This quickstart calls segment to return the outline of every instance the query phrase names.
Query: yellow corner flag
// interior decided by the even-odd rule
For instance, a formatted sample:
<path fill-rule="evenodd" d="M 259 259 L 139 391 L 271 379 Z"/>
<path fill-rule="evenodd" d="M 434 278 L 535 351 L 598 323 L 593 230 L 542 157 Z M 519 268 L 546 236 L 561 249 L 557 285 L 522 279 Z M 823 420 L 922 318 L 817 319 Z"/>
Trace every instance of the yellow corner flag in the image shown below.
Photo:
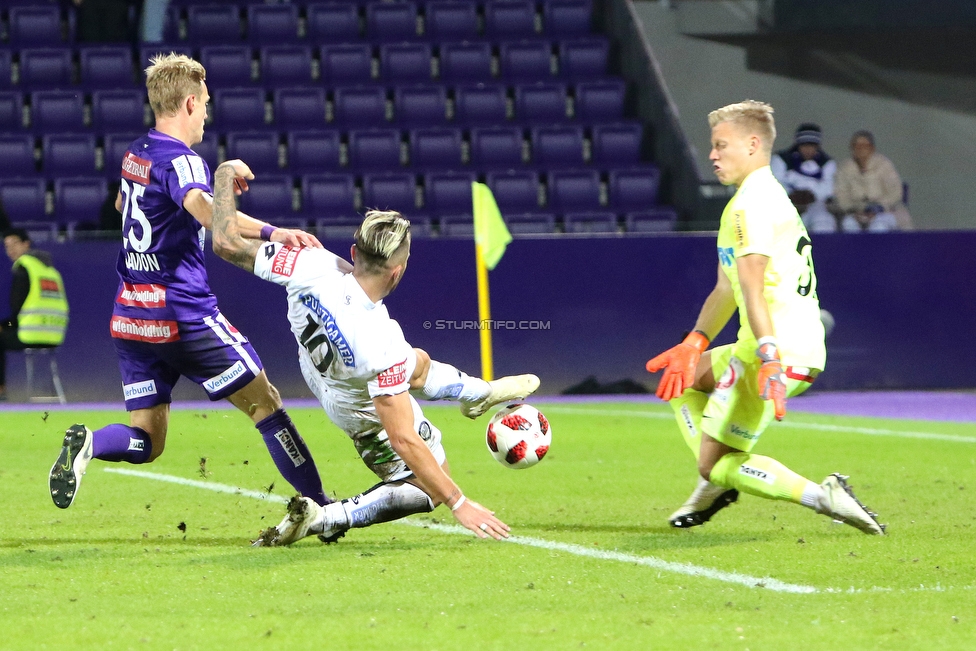
<path fill-rule="evenodd" d="M 474 182 L 472 188 L 473 213 L 480 328 L 480 342 L 482 365 L 482 377 L 489 382 L 493 379 L 493 361 L 491 335 L 490 297 L 487 271 L 495 268 L 512 239 L 488 185 Z"/>

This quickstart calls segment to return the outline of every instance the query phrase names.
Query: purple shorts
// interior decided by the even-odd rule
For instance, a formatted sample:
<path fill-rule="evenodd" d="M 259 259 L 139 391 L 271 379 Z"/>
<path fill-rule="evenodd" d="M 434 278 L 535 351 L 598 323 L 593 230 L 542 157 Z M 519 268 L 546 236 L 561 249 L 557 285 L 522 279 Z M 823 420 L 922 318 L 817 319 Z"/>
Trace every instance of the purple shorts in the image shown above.
<path fill-rule="evenodd" d="M 127 411 L 150 408 L 160 404 L 170 404 L 172 390 L 181 375 L 203 387 L 212 401 L 224 399 L 247 385 L 261 373 L 263 365 L 245 336 L 235 329 L 219 312 L 194 322 L 178 322 L 179 340 L 165 343 L 155 343 L 117 338 L 113 339 L 118 357 Z"/>

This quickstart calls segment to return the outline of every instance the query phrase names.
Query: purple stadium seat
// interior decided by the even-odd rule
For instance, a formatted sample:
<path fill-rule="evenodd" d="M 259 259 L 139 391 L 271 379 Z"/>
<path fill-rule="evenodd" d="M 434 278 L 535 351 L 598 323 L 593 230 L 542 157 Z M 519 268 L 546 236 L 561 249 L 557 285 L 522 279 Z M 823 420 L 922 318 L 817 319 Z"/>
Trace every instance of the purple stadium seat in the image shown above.
<path fill-rule="evenodd" d="M 36 175 L 36 166 L 34 154 L 34 137 L 27 134 L 16 135 L 10 134 L 0 134 L 0 178 L 6 179 L 23 176 L 30 177 Z"/>
<path fill-rule="evenodd" d="M 136 132 L 129 133 L 114 133 L 105 135 L 103 147 L 103 174 L 107 179 L 118 180 L 120 176 L 121 162 L 129 146 L 132 142 L 143 134 Z"/>
<path fill-rule="evenodd" d="M 340 167 L 340 138 L 338 132 L 330 131 L 298 131 L 288 133 L 288 166 L 290 170 L 298 174 L 306 174 L 337 171 Z"/>
<path fill-rule="evenodd" d="M 190 43 L 203 44 L 231 44 L 240 43 L 242 38 L 240 8 L 234 4 L 209 4 L 207 5 L 192 5 L 187 7 L 187 36 Z"/>
<path fill-rule="evenodd" d="M 401 147 L 400 132 L 395 130 L 373 129 L 374 130 L 351 131 L 348 137 L 349 141 L 348 154 L 349 166 L 358 170 L 371 170 L 394 169 L 401 167 Z"/>
<path fill-rule="evenodd" d="M 446 43 L 440 46 L 440 77 L 442 81 L 456 83 L 474 83 L 492 80 L 492 57 L 490 44 L 482 42 L 462 42 L 460 43 Z"/>
<path fill-rule="evenodd" d="M 615 213 L 604 211 L 595 211 L 597 212 L 573 213 L 566 213 L 563 219 L 565 232 L 570 233 L 619 233 L 619 228 L 618 219 Z"/>
<path fill-rule="evenodd" d="M 80 91 L 38 91 L 31 94 L 31 121 L 33 129 L 36 133 L 78 131 L 85 129 L 84 122 L 83 97 Z"/>
<path fill-rule="evenodd" d="M 8 89 L 12 87 L 12 52 L 8 49 L 0 49 L 0 91 Z"/>
<path fill-rule="evenodd" d="M 52 178 L 59 176 L 92 175 L 96 173 L 96 146 L 94 134 L 59 134 L 44 136 L 42 140 L 42 170 L 47 177 Z"/>
<path fill-rule="evenodd" d="M 378 42 L 386 42 L 408 40 L 417 38 L 417 21 L 418 15 L 417 6 L 414 2 L 383 3 L 375 2 L 366 5 L 366 33 L 367 37 Z"/>
<path fill-rule="evenodd" d="M 600 181 L 598 171 L 559 171 L 549 174 L 549 206 L 552 211 L 560 214 L 582 212 L 600 212 L 604 210 L 600 202 Z"/>
<path fill-rule="evenodd" d="M 0 91 L 0 133 L 4 133 L 14 131 L 19 131 L 23 129 L 23 97 L 20 92 L 14 91 Z"/>
<path fill-rule="evenodd" d="M 321 81 L 327 85 L 360 84 L 372 82 L 372 55 L 371 46 L 364 44 L 354 44 L 352 45 L 331 45 L 323 46 L 320 53 L 321 67 Z"/>
<path fill-rule="evenodd" d="M 368 175 L 363 178 L 363 197 L 364 209 L 395 210 L 400 212 L 409 218 L 410 214 L 416 212 L 416 180 L 413 174 L 406 173 L 388 173 L 390 174 Z"/>
<path fill-rule="evenodd" d="M 217 135 L 205 133 L 202 141 L 192 146 L 191 149 L 201 157 L 207 165 L 212 179 L 212 175 L 218 165 L 219 144 Z"/>
<path fill-rule="evenodd" d="M 470 173 L 432 173 L 425 176 L 425 212 L 436 218 L 457 217 L 472 219 L 472 183 L 477 180 L 475 175 Z"/>
<path fill-rule="evenodd" d="M 675 230 L 678 215 L 673 207 L 667 206 L 662 206 L 643 211 L 627 214 L 625 220 L 627 232 L 667 232 Z"/>
<path fill-rule="evenodd" d="M 551 45 L 547 42 L 537 41 L 501 43 L 500 48 L 500 65 L 502 77 L 506 80 L 512 82 L 530 82 L 543 81 L 552 77 L 551 68 Z"/>
<path fill-rule="evenodd" d="M 515 118 L 519 121 L 525 123 L 538 123 L 559 122 L 567 120 L 567 96 L 566 87 L 560 84 L 540 83 L 531 85 L 517 86 L 515 90 Z"/>
<path fill-rule="evenodd" d="M 426 6 L 426 36 L 434 41 L 455 40 L 460 39 L 464 40 L 475 39 L 479 37 L 477 8 L 476 3 L 456 0 L 430 1 Z"/>
<path fill-rule="evenodd" d="M 49 221 L 45 213 L 46 208 L 45 193 L 45 182 L 41 179 L 6 179 L 0 185 L 0 200 L 14 225 L 25 223 L 33 223 Z"/>
<path fill-rule="evenodd" d="M 447 128 L 417 129 L 411 133 L 411 165 L 419 169 L 459 169 L 462 165 L 462 135 L 460 130 Z"/>
<path fill-rule="evenodd" d="M 72 71 L 71 50 L 66 48 L 32 48 L 20 50 L 20 83 L 22 88 L 32 90 L 54 88 L 65 88 L 72 85 Z"/>
<path fill-rule="evenodd" d="M 292 177 L 272 174 L 263 174 L 249 182 L 249 190 L 240 196 L 240 207 L 241 211 L 253 217 L 275 223 L 282 223 L 286 220 L 293 220 L 297 218 L 293 208 L 293 182 Z"/>
<path fill-rule="evenodd" d="M 494 128 L 476 128 L 471 130 L 471 150 L 470 159 L 472 166 L 481 169 L 504 169 L 521 167 L 523 163 L 523 133 L 521 128 L 509 127 L 496 127 Z"/>
<path fill-rule="evenodd" d="M 233 130 L 258 130 L 266 127 L 265 116 L 265 91 L 261 89 L 219 89 L 214 91 L 212 104 L 213 122 L 212 128 L 222 132 Z"/>
<path fill-rule="evenodd" d="M 535 4 L 529 0 L 489 0 L 485 5 L 485 33 L 488 38 L 509 40 L 514 39 L 537 37 Z"/>
<path fill-rule="evenodd" d="M 360 38 L 360 28 L 358 12 L 355 4 L 351 2 L 331 2 L 322 4 L 310 4 L 307 8 L 307 37 L 310 43 L 318 45 L 355 41 Z"/>
<path fill-rule="evenodd" d="M 526 214 L 521 214 L 505 215 L 505 220 L 510 233 L 514 235 L 533 234 L 550 234 L 555 232 L 555 219 L 553 215 L 546 213 L 530 213 Z"/>
<path fill-rule="evenodd" d="M 265 47 L 261 49 L 260 56 L 261 82 L 265 87 L 276 88 L 280 87 L 309 85 L 313 84 L 312 75 L 312 53 L 310 48 L 301 46 L 283 45 Z"/>
<path fill-rule="evenodd" d="M 583 138 L 582 128 L 577 126 L 551 126 L 547 127 L 539 127 L 533 130 L 532 135 L 533 164 L 544 169 L 554 169 L 580 167 L 584 165 Z"/>
<path fill-rule="evenodd" d="M 322 129 L 326 127 L 325 117 L 326 113 L 326 97 L 324 88 L 318 87 L 303 87 L 299 88 L 278 89 L 274 93 L 274 111 L 276 127 L 282 130 L 299 129 Z"/>
<path fill-rule="evenodd" d="M 182 54 L 193 58 L 194 54 L 194 48 L 190 45 L 183 43 L 177 44 L 159 44 L 143 45 L 140 49 L 140 67 L 138 76 L 141 84 L 144 80 L 145 76 L 144 71 L 151 63 L 150 59 L 159 54 L 167 54 L 171 53 Z M 208 76 L 210 71 L 208 69 Z"/>
<path fill-rule="evenodd" d="M 256 173 L 276 173 L 280 171 L 279 160 L 279 135 L 275 132 L 270 133 L 264 132 L 233 132 L 226 135 L 226 158 L 230 160 L 235 159 L 241 159 Z"/>
<path fill-rule="evenodd" d="M 593 164 L 602 168 L 629 166 L 639 164 L 642 138 L 642 125 L 636 122 L 593 126 L 592 134 L 592 160 Z"/>
<path fill-rule="evenodd" d="M 125 130 L 138 131 L 144 129 L 144 91 L 136 89 L 129 90 L 100 90 L 92 93 L 92 125 L 95 130 L 102 132 Z"/>
<path fill-rule="evenodd" d="M 601 82 L 586 82 L 578 84 L 576 88 L 576 119 L 593 123 L 618 121 L 623 118 L 626 85 L 622 79 L 609 79 Z"/>
<path fill-rule="evenodd" d="M 54 218 L 59 224 L 72 225 L 79 223 L 97 224 L 100 219 L 101 207 L 108 195 L 107 181 L 100 177 L 80 177 L 78 178 L 59 178 L 54 180 Z"/>
<path fill-rule="evenodd" d="M 302 211 L 309 219 L 322 220 L 329 220 L 350 219 L 356 217 L 355 196 L 355 186 L 354 177 L 350 175 L 330 174 L 310 174 L 301 177 L 302 191 Z"/>
<path fill-rule="evenodd" d="M 587 38 L 560 42 L 559 50 L 560 54 L 559 65 L 561 76 L 571 80 L 579 80 L 600 78 L 606 76 L 608 72 L 609 52 L 609 42 L 603 38 Z"/>
<path fill-rule="evenodd" d="M 200 52 L 200 61 L 207 71 L 207 77 L 208 85 L 218 88 L 230 88 L 249 85 L 255 81 L 252 64 L 253 53 L 251 47 L 247 45 L 224 45 L 220 46 L 201 47 Z"/>
<path fill-rule="evenodd" d="M 86 89 L 121 89 L 133 87 L 135 83 L 133 53 L 130 47 L 109 46 L 105 47 L 87 47 L 79 49 L 80 71 L 80 82 Z"/>
<path fill-rule="evenodd" d="M 506 90 L 504 86 L 488 84 L 479 84 L 475 86 L 462 86 L 457 88 L 455 92 L 455 120 L 462 124 L 470 126 L 492 125 L 506 122 L 508 118 L 507 107 Z"/>
<path fill-rule="evenodd" d="M 381 87 L 341 87 L 334 90 L 333 114 L 333 123 L 346 127 L 375 127 L 386 123 L 386 90 Z"/>
<path fill-rule="evenodd" d="M 250 4 L 246 8 L 248 40 L 256 45 L 286 44 L 295 42 L 298 38 L 298 6 L 294 4 Z"/>
<path fill-rule="evenodd" d="M 397 123 L 405 127 L 442 125 L 446 122 L 447 98 L 445 87 L 439 85 L 435 86 L 421 86 L 396 87 L 394 91 L 394 112 Z"/>
<path fill-rule="evenodd" d="M 548 36 L 563 37 L 584 36 L 592 32 L 592 0 L 546 0 L 544 4 L 544 31 Z"/>
<path fill-rule="evenodd" d="M 650 166 L 636 169 L 611 171 L 609 177 L 609 203 L 618 213 L 628 213 L 644 211 L 657 205 L 661 174 L 658 168 Z"/>
<path fill-rule="evenodd" d="M 424 43 L 399 43 L 380 45 L 380 76 L 383 81 L 391 84 L 430 82 L 432 75 L 432 54 L 431 45 Z"/>
<path fill-rule="evenodd" d="M 499 173 L 490 173 L 486 175 L 487 184 L 491 189 L 501 213 L 508 220 L 515 215 L 540 213 L 539 194 L 539 178 L 537 172 L 523 171 L 508 171 Z"/>
<path fill-rule="evenodd" d="M 12 7 L 9 11 L 8 39 L 11 45 L 17 46 L 40 47 L 52 45 L 59 45 L 65 42 L 62 30 L 60 6 L 55 5 L 29 7 Z"/>

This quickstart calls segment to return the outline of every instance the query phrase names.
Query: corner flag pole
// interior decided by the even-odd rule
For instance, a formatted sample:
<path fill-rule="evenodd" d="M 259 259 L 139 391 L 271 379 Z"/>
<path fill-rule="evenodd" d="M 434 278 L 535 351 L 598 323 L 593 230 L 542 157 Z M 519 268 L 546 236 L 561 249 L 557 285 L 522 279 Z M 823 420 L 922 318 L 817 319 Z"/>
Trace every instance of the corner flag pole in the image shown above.
<path fill-rule="evenodd" d="M 472 186 L 472 195 L 479 317 L 480 346 L 482 366 L 482 377 L 490 382 L 493 378 L 493 364 L 489 284 L 488 283 L 488 271 L 495 268 L 512 238 L 503 219 L 489 187 L 485 184 L 474 182 Z"/>
<path fill-rule="evenodd" d="M 476 264 L 479 319 L 480 347 L 482 370 L 481 376 L 484 380 L 489 381 L 493 380 L 493 366 L 492 333 L 489 324 L 491 318 L 490 311 L 490 296 L 488 276 L 488 271 L 485 263 L 481 245 L 476 242 L 475 248 L 476 252 Z"/>

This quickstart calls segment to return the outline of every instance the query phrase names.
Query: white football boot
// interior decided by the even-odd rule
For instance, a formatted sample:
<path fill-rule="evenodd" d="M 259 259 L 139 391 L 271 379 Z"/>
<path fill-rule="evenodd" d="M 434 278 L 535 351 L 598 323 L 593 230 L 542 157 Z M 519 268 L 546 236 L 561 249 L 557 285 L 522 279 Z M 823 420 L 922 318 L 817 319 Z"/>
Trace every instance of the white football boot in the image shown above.
<path fill-rule="evenodd" d="M 884 535 L 886 526 L 878 522 L 876 513 L 872 512 L 857 499 L 847 481 L 848 477 L 837 473 L 832 473 L 820 484 L 826 498 L 826 504 L 822 504 L 818 511 L 831 517 L 835 520 L 852 526 L 869 535 Z"/>
<path fill-rule="evenodd" d="M 462 414 L 470 419 L 474 419 L 482 415 L 495 405 L 506 402 L 522 400 L 536 391 L 540 384 L 539 378 L 532 374 L 508 376 L 488 382 L 490 389 L 489 394 L 480 400 L 466 401 L 461 401 L 460 408 Z"/>
<path fill-rule="evenodd" d="M 303 538 L 319 532 L 312 530 L 317 522 L 321 528 L 322 508 L 311 499 L 307 497 L 295 496 L 289 501 L 286 516 L 279 525 L 265 529 L 259 536 L 257 540 L 252 541 L 252 546 L 285 546 Z"/>
<path fill-rule="evenodd" d="M 671 527 L 680 528 L 688 528 L 701 525 L 708 521 L 719 511 L 737 501 L 739 493 L 736 489 L 728 489 L 711 483 L 699 478 L 699 482 L 692 494 L 684 504 L 668 518 Z"/>
<path fill-rule="evenodd" d="M 50 471 L 49 480 L 49 488 L 51 496 L 56 506 L 63 509 L 67 508 L 73 503 L 88 464 L 92 458 L 93 435 L 91 430 L 82 424 L 76 424 L 66 431 L 60 455 Z"/>

